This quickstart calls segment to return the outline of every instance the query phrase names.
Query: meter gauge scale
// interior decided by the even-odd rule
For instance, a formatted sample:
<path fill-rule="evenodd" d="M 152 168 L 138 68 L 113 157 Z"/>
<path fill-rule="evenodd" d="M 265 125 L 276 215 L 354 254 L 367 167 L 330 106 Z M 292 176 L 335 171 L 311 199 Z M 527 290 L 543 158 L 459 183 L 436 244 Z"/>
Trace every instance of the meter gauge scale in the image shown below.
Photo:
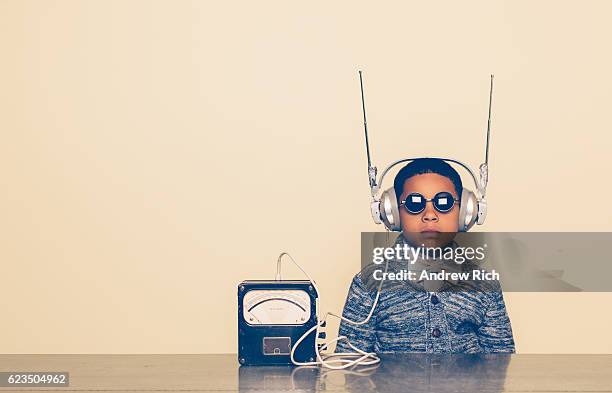
<path fill-rule="evenodd" d="M 247 323 L 251 325 L 299 325 L 303 324 L 310 319 L 311 307 L 309 294 L 302 290 L 252 290 L 245 294 L 243 302 L 243 314 Z"/>

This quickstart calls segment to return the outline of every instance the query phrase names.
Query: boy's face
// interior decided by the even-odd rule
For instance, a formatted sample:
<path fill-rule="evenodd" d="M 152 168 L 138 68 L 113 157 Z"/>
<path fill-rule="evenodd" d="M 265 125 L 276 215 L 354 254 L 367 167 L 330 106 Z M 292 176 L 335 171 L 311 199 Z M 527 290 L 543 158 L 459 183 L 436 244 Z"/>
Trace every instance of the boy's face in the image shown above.
<path fill-rule="evenodd" d="M 455 202 L 451 210 L 445 213 L 441 213 L 434 208 L 433 203 L 428 201 L 423 212 L 416 214 L 409 213 L 403 205 L 399 206 L 402 231 L 406 239 L 415 246 L 425 245 L 427 247 L 440 247 L 450 243 L 458 230 L 459 202 Z M 453 184 L 449 178 L 435 173 L 427 173 L 413 176 L 405 181 L 402 193 L 399 200 L 403 202 L 410 193 L 418 193 L 422 195 L 428 200 L 432 199 L 438 192 L 449 192 L 455 200 L 459 198 Z"/>

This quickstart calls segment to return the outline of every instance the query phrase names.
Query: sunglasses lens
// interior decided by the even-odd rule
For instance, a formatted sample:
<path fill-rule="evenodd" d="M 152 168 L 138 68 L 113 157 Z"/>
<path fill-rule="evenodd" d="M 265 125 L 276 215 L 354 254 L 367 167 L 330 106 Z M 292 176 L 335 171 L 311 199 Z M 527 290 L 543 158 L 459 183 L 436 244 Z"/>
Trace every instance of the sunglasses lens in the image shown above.
<path fill-rule="evenodd" d="M 451 193 L 445 192 L 439 192 L 433 199 L 434 207 L 441 212 L 446 212 L 450 211 L 453 207 L 455 202 L 453 197 Z"/>
<path fill-rule="evenodd" d="M 419 213 L 425 209 L 426 199 L 420 194 L 416 193 L 412 193 L 407 196 L 406 200 L 404 205 L 408 212 L 414 214 Z"/>

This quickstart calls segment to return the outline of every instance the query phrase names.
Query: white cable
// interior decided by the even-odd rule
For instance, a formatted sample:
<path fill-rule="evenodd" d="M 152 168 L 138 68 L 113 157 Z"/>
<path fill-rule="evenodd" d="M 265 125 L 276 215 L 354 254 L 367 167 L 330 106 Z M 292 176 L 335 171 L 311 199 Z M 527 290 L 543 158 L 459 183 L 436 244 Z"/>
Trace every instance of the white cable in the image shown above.
<path fill-rule="evenodd" d="M 285 254 L 290 256 L 289 254 L 285 253 L 281 253 L 278 258 L 277 263 L 277 268 L 276 273 L 275 280 L 279 281 L 282 280 L 281 275 L 281 264 L 283 255 L 285 255 Z"/>
<path fill-rule="evenodd" d="M 349 323 L 356 325 L 362 325 L 366 323 L 371 319 L 379 299 L 382 287 L 383 281 L 382 279 L 377 289 L 377 293 L 370 311 L 368 315 L 363 321 L 355 322 L 335 313 L 327 312 L 322 320 L 319 317 L 320 304 L 318 296 L 316 299 L 316 313 L 317 323 L 300 337 L 291 348 L 290 357 L 293 364 L 300 366 L 312 366 L 321 365 L 328 368 L 338 370 L 344 369 L 358 365 L 373 365 L 380 362 L 380 358 L 373 352 L 366 352 L 354 346 L 346 336 L 340 336 L 323 344 L 320 349 L 317 341 L 321 325 L 326 322 L 328 316 L 333 316 Z M 296 349 L 303 340 L 315 330 L 315 352 L 317 357 L 317 361 L 307 362 L 299 362 L 295 360 L 294 355 Z M 276 279 L 280 281 L 281 273 L 281 264 L 283 256 L 288 256 L 291 260 L 308 279 L 314 287 L 317 294 L 321 294 L 315 282 L 305 270 L 294 260 L 290 254 L 286 252 L 282 252 L 279 256 L 277 263 Z M 331 344 L 341 340 L 346 340 L 347 344 L 356 352 L 351 352 L 327 354 L 323 357 L 320 352 L 325 349 Z M 388 264 L 388 260 L 386 260 L 385 273 L 387 272 Z M 340 365 L 334 365 L 334 363 L 340 363 Z"/>

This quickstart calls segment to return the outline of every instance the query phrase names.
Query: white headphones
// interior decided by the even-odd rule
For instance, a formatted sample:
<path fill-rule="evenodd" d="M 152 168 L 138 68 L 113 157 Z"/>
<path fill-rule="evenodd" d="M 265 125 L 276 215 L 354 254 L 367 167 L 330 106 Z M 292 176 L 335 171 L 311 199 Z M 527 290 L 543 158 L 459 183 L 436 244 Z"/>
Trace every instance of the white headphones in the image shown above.
<path fill-rule="evenodd" d="M 484 223 L 486 217 L 487 207 L 484 190 L 486 186 L 482 186 L 483 172 L 486 179 L 487 168 L 485 163 L 481 165 L 481 182 L 479 183 L 471 170 L 464 164 L 456 160 L 439 158 L 448 163 L 454 163 L 464 168 L 471 176 L 477 188 L 477 192 L 475 193 L 465 187 L 462 189 L 458 222 L 459 231 L 466 232 L 476 223 L 480 225 Z M 382 184 L 383 179 L 390 169 L 401 163 L 415 161 L 415 157 L 397 161 L 388 166 L 382 173 L 378 183 L 374 177 L 371 188 L 372 192 L 371 213 L 375 223 L 379 224 L 383 224 L 391 231 L 401 231 L 399 208 L 398 206 L 396 193 L 394 187 L 390 187 L 384 191 L 379 198 L 375 197 L 379 190 L 378 184 Z M 377 168 L 373 168 L 374 176 Z"/>
<path fill-rule="evenodd" d="M 479 181 L 468 166 L 457 160 L 442 158 L 438 159 L 450 164 L 455 164 L 465 169 L 470 175 L 476 187 L 476 193 L 464 187 L 462 189 L 458 222 L 459 231 L 466 232 L 475 224 L 482 225 L 485 220 L 487 212 L 486 191 L 488 180 L 488 159 L 493 83 L 493 76 L 491 74 L 486 145 L 485 162 L 479 166 L 480 177 Z M 400 163 L 411 162 L 418 158 L 407 158 L 396 161 L 389 165 L 382 173 L 378 181 L 376 180 L 377 168 L 371 165 L 367 127 L 362 77 L 363 72 L 359 71 L 364 122 L 366 147 L 368 162 L 368 175 L 372 198 L 370 206 L 372 216 L 376 224 L 383 224 L 391 231 L 401 231 L 401 227 L 397 196 L 394 187 L 388 188 L 382 192 L 381 196 L 377 197 L 384 178 L 391 169 Z"/>

